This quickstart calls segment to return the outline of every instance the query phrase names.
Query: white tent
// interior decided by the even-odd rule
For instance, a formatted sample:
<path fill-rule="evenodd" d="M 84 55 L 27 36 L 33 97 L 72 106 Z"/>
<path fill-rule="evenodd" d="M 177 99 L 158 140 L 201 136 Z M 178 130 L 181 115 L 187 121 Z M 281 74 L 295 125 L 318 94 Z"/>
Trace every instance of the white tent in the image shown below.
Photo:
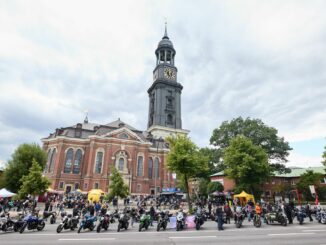
<path fill-rule="evenodd" d="M 4 188 L 0 190 L 0 197 L 4 198 L 9 197 L 15 196 L 16 194 L 9 191 Z"/>

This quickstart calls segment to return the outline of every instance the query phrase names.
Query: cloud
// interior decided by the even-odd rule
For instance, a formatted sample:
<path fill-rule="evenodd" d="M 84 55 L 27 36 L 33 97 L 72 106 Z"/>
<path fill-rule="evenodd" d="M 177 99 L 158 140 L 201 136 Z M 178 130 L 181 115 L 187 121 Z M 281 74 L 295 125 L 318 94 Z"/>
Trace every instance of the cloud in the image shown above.
<path fill-rule="evenodd" d="M 146 130 L 148 104 L 147 89 L 151 85 L 155 59 L 154 51 L 163 33 L 164 16 L 168 21 L 168 32 L 177 52 L 176 61 L 179 82 L 183 85 L 182 104 L 183 127 L 190 130 L 192 139 L 200 146 L 208 145 L 211 132 L 223 122 L 238 116 L 260 118 L 269 125 L 278 129 L 280 136 L 291 142 L 320 138 L 326 136 L 326 82 L 326 44 L 326 17 L 323 11 L 326 6 L 324 1 L 228 1 L 197 2 L 176 1 L 57 1 L 50 3 L 42 1 L 1 1 L 0 6 L 0 108 L 1 142 L 0 159 L 7 160 L 15 147 L 24 142 L 37 142 L 58 127 L 72 125 L 83 120 L 85 108 L 89 110 L 89 117 L 92 122 L 107 123 L 119 118 L 140 129 Z M 297 158 L 290 157 L 291 162 L 300 158 L 307 159 L 304 152 L 295 152 Z"/>

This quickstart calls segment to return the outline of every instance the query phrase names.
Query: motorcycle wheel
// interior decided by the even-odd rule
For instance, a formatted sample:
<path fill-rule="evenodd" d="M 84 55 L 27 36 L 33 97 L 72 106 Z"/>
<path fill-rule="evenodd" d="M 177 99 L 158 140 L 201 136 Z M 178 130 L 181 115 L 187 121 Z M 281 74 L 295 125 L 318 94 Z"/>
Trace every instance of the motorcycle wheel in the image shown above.
<path fill-rule="evenodd" d="M 269 222 L 268 219 L 265 218 L 265 222 L 268 226 Z"/>
<path fill-rule="evenodd" d="M 81 229 L 82 231 L 82 226 L 80 226 L 77 232 L 78 233 L 80 233 Z"/>
<path fill-rule="evenodd" d="M 121 226 L 120 222 L 117 229 L 117 232 L 120 232 Z"/>
<path fill-rule="evenodd" d="M 257 228 L 261 227 L 261 221 L 262 220 L 258 219 L 254 222 L 255 227 Z"/>
<path fill-rule="evenodd" d="M 200 223 L 198 221 L 196 224 L 196 230 L 199 230 L 200 228 Z"/>
<path fill-rule="evenodd" d="M 140 233 L 143 227 L 143 224 L 141 222 L 139 225 L 139 231 Z"/>
<path fill-rule="evenodd" d="M 20 232 L 22 234 L 27 226 L 27 223 L 26 223 L 21 227 Z"/>
<path fill-rule="evenodd" d="M 125 225 L 125 229 L 127 230 L 129 226 L 129 222 L 128 221 Z"/>
<path fill-rule="evenodd" d="M 1 228 L 2 231 L 6 232 L 7 230 L 7 226 L 8 225 L 4 224 L 3 225 Z"/>
<path fill-rule="evenodd" d="M 43 221 L 42 220 L 41 224 L 38 225 L 37 228 L 38 231 L 42 231 L 43 230 L 45 226 L 45 222 Z"/>
<path fill-rule="evenodd" d="M 157 226 L 157 232 L 159 232 L 161 227 L 161 223 L 159 222 Z"/>
<path fill-rule="evenodd" d="M 60 224 L 57 228 L 56 232 L 57 230 L 57 233 L 60 233 L 63 229 L 63 225 Z"/>
<path fill-rule="evenodd" d="M 89 231 L 93 231 L 95 227 L 95 226 L 96 225 L 92 224 L 89 229 L 91 230 Z"/>
<path fill-rule="evenodd" d="M 284 217 L 281 222 L 281 223 L 283 226 L 287 226 L 287 221 Z"/>
<path fill-rule="evenodd" d="M 101 229 L 101 224 L 98 225 L 96 231 L 97 229 L 97 233 L 100 233 Z"/>

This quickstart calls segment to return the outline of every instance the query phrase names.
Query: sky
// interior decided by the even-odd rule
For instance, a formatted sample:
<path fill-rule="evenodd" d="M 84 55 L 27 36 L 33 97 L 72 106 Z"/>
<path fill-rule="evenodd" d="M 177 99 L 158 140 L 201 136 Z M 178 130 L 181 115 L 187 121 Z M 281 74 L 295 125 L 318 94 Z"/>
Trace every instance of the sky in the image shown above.
<path fill-rule="evenodd" d="M 178 82 L 184 86 L 182 94 L 182 112 L 183 128 L 190 130 L 189 136 L 200 147 L 208 146 L 213 129 L 219 127 L 223 121 L 229 121 L 239 116 L 261 119 L 264 123 L 277 129 L 279 137 L 284 137 L 293 149 L 288 159 L 287 166 L 320 166 L 322 152 L 326 143 L 326 1 L 309 0 L 281 1 L 268 0 L 182 1 L 123 1 L 96 0 L 82 1 L 58 0 L 54 1 L 0 0 L 0 164 L 7 162 L 16 147 L 22 143 L 41 143 L 41 138 L 46 137 L 57 128 L 70 126 L 83 121 L 87 110 L 90 122 L 105 124 L 118 118 L 139 129 L 147 130 L 148 100 L 147 90 L 152 82 L 152 73 L 155 66 L 155 50 L 164 33 L 164 22 L 167 21 L 168 34 L 176 50 L 176 65 L 178 69 Z"/>

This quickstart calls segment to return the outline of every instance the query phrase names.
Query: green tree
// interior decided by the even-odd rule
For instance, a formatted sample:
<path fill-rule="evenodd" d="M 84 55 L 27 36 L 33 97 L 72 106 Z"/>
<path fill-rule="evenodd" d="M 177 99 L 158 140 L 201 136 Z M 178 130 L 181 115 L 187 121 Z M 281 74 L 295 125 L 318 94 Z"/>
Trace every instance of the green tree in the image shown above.
<path fill-rule="evenodd" d="M 243 136 L 237 136 L 231 140 L 230 146 L 226 148 L 224 152 L 224 156 L 225 172 L 227 176 L 235 181 L 236 187 L 236 191 L 244 190 L 258 196 L 261 190 L 260 188 L 262 183 L 263 183 L 269 178 L 271 171 L 268 161 L 267 155 L 261 146 L 257 146 L 253 144 L 251 140 Z"/>
<path fill-rule="evenodd" d="M 35 159 L 33 159 L 31 169 L 30 167 L 29 172 L 28 174 L 23 176 L 20 181 L 22 184 L 18 194 L 22 198 L 26 197 L 29 194 L 33 196 L 34 197 L 45 192 L 51 183 L 46 177 L 42 176 L 42 169 Z"/>
<path fill-rule="evenodd" d="M 109 191 L 108 198 L 111 202 L 114 198 L 118 197 L 119 198 L 126 198 L 129 194 L 129 187 L 125 184 L 121 175 L 115 167 L 113 166 L 111 170 L 110 182 L 109 187 Z"/>
<path fill-rule="evenodd" d="M 21 144 L 15 151 L 12 155 L 11 159 L 8 162 L 3 174 L 4 182 L 5 187 L 11 191 L 17 193 L 21 186 L 22 182 L 20 181 L 23 176 L 27 175 L 32 165 L 34 159 L 40 166 L 42 172 L 46 164 L 46 153 L 42 150 L 40 146 L 36 144 Z"/>
<path fill-rule="evenodd" d="M 325 167 L 325 172 L 326 170 L 326 146 L 323 148 L 325 149 L 322 156 L 323 160 L 322 162 Z"/>
<path fill-rule="evenodd" d="M 203 172 L 207 171 L 208 165 L 207 167 L 208 158 L 204 156 L 200 153 L 199 149 L 188 137 L 180 135 L 175 136 L 177 137 L 168 137 L 167 140 L 170 145 L 170 151 L 167 157 L 167 165 L 170 171 L 176 173 L 178 178 L 184 181 L 185 190 L 187 195 L 187 200 L 189 207 L 190 211 L 192 207 L 189 195 L 189 181 L 197 177 Z"/>
<path fill-rule="evenodd" d="M 207 193 L 210 194 L 216 191 L 220 192 L 224 191 L 224 186 L 219 182 L 209 182 L 209 184 L 207 186 Z"/>
<path fill-rule="evenodd" d="M 200 149 L 201 154 L 207 157 L 208 159 L 208 166 L 207 171 L 201 173 L 200 176 L 208 180 L 210 179 L 210 175 L 223 170 L 223 166 L 221 164 L 221 160 L 222 156 L 221 151 L 220 151 L 217 149 L 205 147 Z"/>
<path fill-rule="evenodd" d="M 271 167 L 275 170 L 282 172 L 289 172 L 290 170 L 285 167 L 284 163 L 287 162 L 287 157 L 292 149 L 286 141 L 281 137 L 277 135 L 278 131 L 274 128 L 266 125 L 259 119 L 254 119 L 238 117 L 229 122 L 227 121 L 223 122 L 219 128 L 214 129 L 213 133 L 210 139 L 210 144 L 217 147 L 218 151 L 222 154 L 225 149 L 229 146 L 232 139 L 239 135 L 242 135 L 248 138 L 252 141 L 254 145 L 261 146 L 265 150 L 268 155 L 269 162 Z"/>
<path fill-rule="evenodd" d="M 296 185 L 297 189 L 302 193 L 307 200 L 312 200 L 313 198 L 310 192 L 309 186 L 312 185 L 314 185 L 318 190 L 318 188 L 320 185 L 320 181 L 323 177 L 323 174 L 314 172 L 311 170 L 307 170 L 306 172 L 301 175 L 300 174 L 300 178 Z"/>

